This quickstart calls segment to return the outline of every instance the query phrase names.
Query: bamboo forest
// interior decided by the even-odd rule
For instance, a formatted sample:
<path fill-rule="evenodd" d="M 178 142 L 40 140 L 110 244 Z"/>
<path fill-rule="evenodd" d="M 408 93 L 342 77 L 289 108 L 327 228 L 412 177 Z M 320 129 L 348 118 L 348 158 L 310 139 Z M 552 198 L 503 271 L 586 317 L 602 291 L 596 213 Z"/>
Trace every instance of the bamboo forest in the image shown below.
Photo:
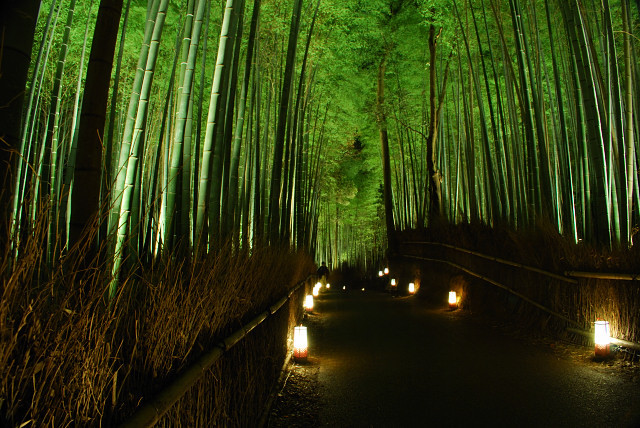
<path fill-rule="evenodd" d="M 547 235 L 576 252 L 630 257 L 630 269 L 638 269 L 640 116 L 640 0 L 3 0 L 0 4 L 0 273 L 0 425 L 99 426 L 123 422 L 136 408 L 219 340 L 265 309 L 325 261 L 334 269 L 347 268 L 374 273 L 398 252 L 403 236 L 466 226 L 518 236 Z M 230 419 L 231 407 L 263 399 L 258 390 L 250 398 L 213 398 L 217 424 L 246 425 L 241 419 Z M 215 379 L 231 369 L 222 364 L 200 388 L 219 391 Z M 165 425 L 184 419 L 175 408 L 165 415 Z M 279 326 L 290 322 L 283 314 Z"/>

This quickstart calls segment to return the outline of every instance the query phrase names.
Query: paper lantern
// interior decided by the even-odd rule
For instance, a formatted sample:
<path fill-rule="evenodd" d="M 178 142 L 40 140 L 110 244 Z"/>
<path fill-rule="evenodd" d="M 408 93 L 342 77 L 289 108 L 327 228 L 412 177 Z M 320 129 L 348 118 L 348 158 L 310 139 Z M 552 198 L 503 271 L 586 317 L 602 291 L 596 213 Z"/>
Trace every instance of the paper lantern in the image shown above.
<path fill-rule="evenodd" d="M 379 271 L 378 273 L 379 277 L 383 277 L 384 275 L 383 271 Z"/>
<path fill-rule="evenodd" d="M 320 289 L 320 287 L 316 286 L 314 286 L 312 293 L 313 297 L 318 297 Z"/>
<path fill-rule="evenodd" d="M 387 275 L 389 274 L 389 268 L 384 268 L 384 274 Z"/>
<path fill-rule="evenodd" d="M 305 301 L 303 306 L 306 310 L 308 312 L 312 311 L 314 306 L 313 295 L 306 295 Z"/>
<path fill-rule="evenodd" d="M 327 283 L 326 285 L 326 289 L 330 289 L 330 283 Z"/>
<path fill-rule="evenodd" d="M 602 320 L 597 320 L 595 323 L 595 349 L 594 351 L 596 356 L 600 356 L 603 357 L 609 355 L 610 349 L 610 339 L 609 322 Z"/>
<path fill-rule="evenodd" d="M 454 291 L 450 291 L 449 294 L 449 301 L 448 299 L 450 309 L 454 309 L 457 308 L 457 299 L 456 292 Z"/>
<path fill-rule="evenodd" d="M 397 284 L 395 279 L 391 279 L 391 285 L 392 287 L 396 287 Z"/>
<path fill-rule="evenodd" d="M 415 285 L 412 281 L 410 284 L 409 282 L 408 288 L 408 292 L 412 294 L 415 293 Z"/>
<path fill-rule="evenodd" d="M 294 329 L 294 358 L 299 360 L 300 359 L 306 359 L 308 355 L 307 326 L 295 326 Z"/>

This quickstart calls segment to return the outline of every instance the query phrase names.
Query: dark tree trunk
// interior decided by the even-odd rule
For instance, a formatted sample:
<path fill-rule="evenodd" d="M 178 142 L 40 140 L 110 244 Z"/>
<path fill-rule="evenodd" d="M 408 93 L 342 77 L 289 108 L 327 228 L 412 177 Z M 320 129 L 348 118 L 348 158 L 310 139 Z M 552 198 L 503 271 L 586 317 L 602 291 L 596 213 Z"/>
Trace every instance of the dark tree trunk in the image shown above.
<path fill-rule="evenodd" d="M 10 228 L 11 204 L 15 179 L 13 175 L 18 152 L 22 119 L 22 112 L 27 76 L 30 63 L 36 23 L 40 4 L 40 0 L 3 0 L 0 4 L 0 78 L 0 251 L 4 251 L 8 240 Z"/>
<path fill-rule="evenodd" d="M 292 88 L 293 74 L 295 70 L 295 62 L 300 23 L 300 18 L 302 7 L 302 0 L 296 0 L 291 22 L 288 46 L 278 118 L 275 141 L 269 208 L 269 218 L 270 232 L 269 239 L 274 243 L 281 243 L 280 223 L 281 205 L 281 191 L 284 147 L 285 141 L 287 120 L 289 116 L 290 96 Z"/>
<path fill-rule="evenodd" d="M 95 222 L 96 216 L 100 216 L 100 183 L 102 159 L 102 142 L 104 131 L 107 104 L 114 54 L 123 2 L 123 0 L 102 0 L 99 9 L 87 72 L 82 108 L 79 125 L 78 145 L 72 197 L 72 208 L 70 226 L 70 247 L 76 244 L 88 225 Z"/>
<path fill-rule="evenodd" d="M 449 70 L 450 58 L 447 62 L 444 73 L 443 86 L 440 96 L 437 95 L 436 59 L 437 55 L 437 42 L 442 30 L 441 28 L 437 35 L 435 27 L 431 24 L 429 32 L 430 74 L 430 93 L 429 98 L 431 115 L 430 120 L 429 132 L 427 140 L 427 162 L 429 185 L 428 184 L 429 199 L 429 223 L 433 220 L 438 219 L 443 216 L 441 186 L 441 174 L 436 165 L 437 147 L 437 140 L 439 121 L 443 105 L 446 85 Z"/>
<path fill-rule="evenodd" d="M 379 65 L 378 71 L 377 82 L 376 113 L 380 136 L 382 155 L 383 177 L 383 192 L 384 202 L 385 220 L 388 244 L 390 254 L 393 254 L 395 248 L 394 233 L 393 206 L 391 180 L 391 169 L 386 114 L 384 106 L 384 81 L 386 70 L 388 51 L 386 49 L 384 55 Z"/>

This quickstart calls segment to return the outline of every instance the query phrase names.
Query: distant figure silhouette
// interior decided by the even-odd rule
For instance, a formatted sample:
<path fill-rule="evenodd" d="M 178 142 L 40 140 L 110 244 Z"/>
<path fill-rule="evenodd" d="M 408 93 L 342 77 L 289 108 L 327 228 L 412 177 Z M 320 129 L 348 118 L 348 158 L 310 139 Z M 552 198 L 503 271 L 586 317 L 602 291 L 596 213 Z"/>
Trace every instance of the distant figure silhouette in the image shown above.
<path fill-rule="evenodd" d="M 326 279 L 329 273 L 329 269 L 327 267 L 325 262 L 322 262 L 320 267 L 318 268 L 317 273 L 319 279 L 324 283 L 326 283 Z"/>

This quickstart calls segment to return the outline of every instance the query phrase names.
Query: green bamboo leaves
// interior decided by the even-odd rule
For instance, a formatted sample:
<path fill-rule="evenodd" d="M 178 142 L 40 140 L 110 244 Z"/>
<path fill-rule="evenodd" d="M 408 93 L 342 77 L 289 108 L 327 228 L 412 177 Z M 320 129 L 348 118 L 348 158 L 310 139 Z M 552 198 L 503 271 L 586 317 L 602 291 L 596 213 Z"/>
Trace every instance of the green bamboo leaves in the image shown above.
<path fill-rule="evenodd" d="M 228 244 L 235 250 L 263 243 L 293 245 L 324 255 L 329 261 L 372 260 L 397 230 L 438 224 L 433 220 L 500 222 L 530 229 L 546 223 L 577 242 L 582 239 L 608 246 L 630 246 L 639 223 L 637 79 L 637 10 L 630 1 L 484 0 L 306 2 L 302 0 L 227 0 L 220 9 L 203 0 L 151 0 L 143 2 L 100 0 L 97 16 L 86 1 L 48 0 L 43 3 L 31 67 L 22 78 L 28 84 L 20 119 L 5 123 L 3 161 L 13 165 L 7 205 L 13 253 L 19 253 L 21 238 L 32 232 L 37 219 L 47 219 L 46 249 L 50 267 L 75 244 L 102 252 L 113 298 L 122 271 L 170 254 L 188 259 L 214 252 Z M 83 231 L 101 226 L 86 247 Z M 31 51 L 29 46 L 7 47 L 4 54 Z M 93 44 L 87 70 L 83 57 L 91 39 Z"/>

